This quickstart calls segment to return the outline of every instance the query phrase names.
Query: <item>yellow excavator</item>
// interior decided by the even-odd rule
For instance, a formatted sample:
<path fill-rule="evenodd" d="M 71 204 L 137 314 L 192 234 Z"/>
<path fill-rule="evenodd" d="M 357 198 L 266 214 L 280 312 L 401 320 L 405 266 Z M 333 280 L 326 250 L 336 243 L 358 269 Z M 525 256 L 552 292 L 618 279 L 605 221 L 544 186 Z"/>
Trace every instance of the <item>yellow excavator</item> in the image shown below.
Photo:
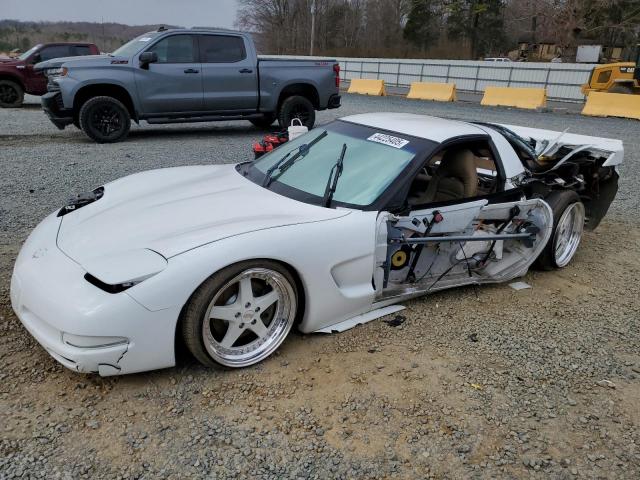
<path fill-rule="evenodd" d="M 588 83 L 581 86 L 582 92 L 586 97 L 591 91 L 640 95 L 640 43 L 636 50 L 636 62 L 623 62 L 599 65 L 592 70 Z"/>

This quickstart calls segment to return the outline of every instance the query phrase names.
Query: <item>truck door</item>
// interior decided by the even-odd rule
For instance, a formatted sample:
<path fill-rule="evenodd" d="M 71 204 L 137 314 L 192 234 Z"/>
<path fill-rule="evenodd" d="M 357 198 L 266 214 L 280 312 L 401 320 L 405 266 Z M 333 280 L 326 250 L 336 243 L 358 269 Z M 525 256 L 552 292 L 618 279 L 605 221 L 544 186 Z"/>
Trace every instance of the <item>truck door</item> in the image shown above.
<path fill-rule="evenodd" d="M 258 73 L 254 58 L 248 54 L 245 44 L 245 39 L 239 35 L 201 34 L 199 38 L 200 58 L 203 74 L 204 110 L 211 112 L 255 112 L 258 107 Z"/>
<path fill-rule="evenodd" d="M 411 211 L 407 216 L 393 216 L 382 212 L 378 227 L 377 269 L 374 280 L 378 300 L 421 294 L 456 286 L 507 281 L 524 274 L 543 250 L 551 234 L 553 222 L 551 208 L 541 199 L 523 200 L 503 203 L 489 204 L 487 199 L 460 202 L 452 205 Z M 386 245 L 381 249 L 384 238 Z"/>
<path fill-rule="evenodd" d="M 146 116 L 163 116 L 173 114 L 201 113 L 203 106 L 202 79 L 201 66 L 197 57 L 197 44 L 195 35 L 185 34 L 176 34 L 161 39 L 145 51 L 155 52 L 158 58 L 157 62 L 149 64 L 147 68 L 137 68 L 135 76 L 137 90 L 142 112 Z"/>

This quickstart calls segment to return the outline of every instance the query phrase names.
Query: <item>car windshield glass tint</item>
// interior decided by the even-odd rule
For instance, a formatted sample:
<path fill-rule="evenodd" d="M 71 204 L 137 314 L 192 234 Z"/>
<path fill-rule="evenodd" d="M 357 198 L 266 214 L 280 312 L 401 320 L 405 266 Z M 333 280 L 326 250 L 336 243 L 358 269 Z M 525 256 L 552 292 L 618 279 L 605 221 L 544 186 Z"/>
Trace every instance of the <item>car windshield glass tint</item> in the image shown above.
<path fill-rule="evenodd" d="M 320 140 L 284 172 L 272 183 L 284 185 L 322 199 L 330 173 L 340 155 L 343 145 L 347 145 L 342 174 L 333 198 L 334 202 L 340 202 L 357 206 L 366 206 L 372 204 L 386 189 L 412 160 L 418 147 L 411 137 L 404 137 L 400 134 L 393 134 L 342 122 L 336 122 L 326 127 L 328 134 Z M 297 152 L 301 145 L 308 143 L 319 135 L 324 128 L 318 128 L 282 146 L 255 162 L 252 168 L 263 174 L 282 157 L 292 150 Z"/>
<path fill-rule="evenodd" d="M 18 58 L 21 60 L 25 60 L 33 53 L 38 49 L 40 45 L 36 45 L 27 51 L 21 54 Z"/>
<path fill-rule="evenodd" d="M 140 36 L 130 41 L 119 48 L 112 53 L 113 56 L 129 57 L 137 53 L 149 45 L 149 42 L 155 38 L 158 34 L 152 34 L 148 33 Z"/>

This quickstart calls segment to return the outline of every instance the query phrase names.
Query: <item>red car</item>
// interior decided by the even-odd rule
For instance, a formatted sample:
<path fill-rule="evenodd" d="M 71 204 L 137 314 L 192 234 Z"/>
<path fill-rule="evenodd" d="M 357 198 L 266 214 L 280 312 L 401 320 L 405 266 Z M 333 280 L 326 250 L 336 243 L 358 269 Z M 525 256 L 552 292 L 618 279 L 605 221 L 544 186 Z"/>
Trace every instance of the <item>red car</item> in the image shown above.
<path fill-rule="evenodd" d="M 38 44 L 15 59 L 6 59 L 0 58 L 0 107 L 18 107 L 22 105 L 25 93 L 33 95 L 44 95 L 47 91 L 47 80 L 42 72 L 35 72 L 33 67 L 36 63 L 57 58 L 90 55 L 99 55 L 99 50 L 96 45 L 89 43 L 75 43 L 58 43 Z"/>

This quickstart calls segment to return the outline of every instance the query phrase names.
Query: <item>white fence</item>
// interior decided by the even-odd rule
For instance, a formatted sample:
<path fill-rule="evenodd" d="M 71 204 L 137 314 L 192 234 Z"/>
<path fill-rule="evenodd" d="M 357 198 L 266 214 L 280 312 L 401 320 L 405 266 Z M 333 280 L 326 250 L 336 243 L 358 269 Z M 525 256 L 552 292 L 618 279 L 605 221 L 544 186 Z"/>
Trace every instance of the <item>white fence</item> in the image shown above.
<path fill-rule="evenodd" d="M 398 86 L 408 86 L 414 81 L 455 83 L 458 91 L 482 93 L 487 86 L 530 87 L 545 87 L 549 99 L 577 102 L 585 100 L 579 86 L 588 81 L 593 65 L 589 64 L 506 62 L 465 61 L 443 60 L 417 60 L 338 58 L 341 68 L 341 77 L 346 80 L 354 78 L 364 78 L 383 79 L 387 85 Z"/>
<path fill-rule="evenodd" d="M 376 58 L 353 58 L 335 57 L 340 63 L 342 80 L 348 80 L 355 78 L 383 79 L 386 85 L 395 86 L 409 86 L 413 81 L 455 83 L 458 91 L 483 93 L 486 86 L 532 87 L 545 87 L 549 99 L 561 101 L 578 102 L 584 101 L 584 97 L 580 91 L 580 85 L 588 81 L 593 64 L 515 62 L 498 62 L 451 60 L 380 59 Z M 299 58 L 322 58 L 320 57 L 295 57 Z"/>

